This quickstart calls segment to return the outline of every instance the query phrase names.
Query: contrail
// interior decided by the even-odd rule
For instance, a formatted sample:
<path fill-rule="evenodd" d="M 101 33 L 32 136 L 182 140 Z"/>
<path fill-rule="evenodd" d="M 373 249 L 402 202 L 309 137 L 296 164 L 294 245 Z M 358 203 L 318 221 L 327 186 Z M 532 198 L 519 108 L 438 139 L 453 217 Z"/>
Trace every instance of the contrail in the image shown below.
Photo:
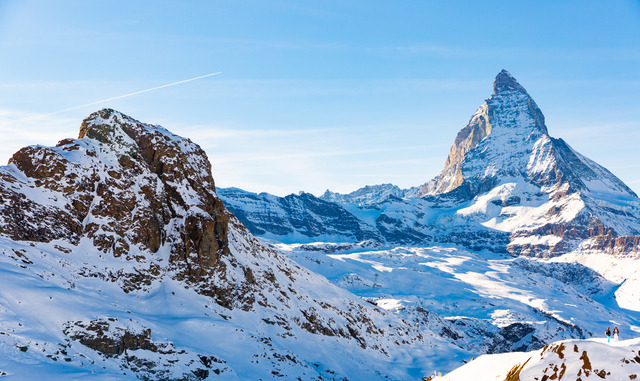
<path fill-rule="evenodd" d="M 176 82 L 155 87 L 131 93 L 97 101 L 57 111 L 44 115 L 42 117 L 50 116 L 74 110 L 110 101 L 120 99 L 131 96 L 160 89 L 200 79 L 216 75 L 221 74 L 221 72 L 213 73 L 197 77 Z"/>

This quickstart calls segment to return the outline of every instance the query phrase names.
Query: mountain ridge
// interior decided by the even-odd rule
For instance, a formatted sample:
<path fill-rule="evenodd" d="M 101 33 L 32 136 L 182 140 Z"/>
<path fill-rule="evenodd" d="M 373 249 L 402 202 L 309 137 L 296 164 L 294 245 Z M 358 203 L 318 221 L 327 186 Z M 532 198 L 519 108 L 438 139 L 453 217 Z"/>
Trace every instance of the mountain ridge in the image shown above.
<path fill-rule="evenodd" d="M 455 139 L 441 173 L 421 186 L 404 190 L 392 184 L 367 186 L 345 195 L 328 191 L 316 199 L 336 204 L 325 208 L 340 207 L 340 214 L 347 212 L 360 221 L 359 225 L 374 233 L 367 238 L 390 244 L 427 244 L 448 242 L 479 250 L 486 249 L 518 255 L 555 256 L 575 250 L 599 250 L 622 255 L 640 253 L 640 200 L 632 190 L 608 170 L 575 151 L 563 140 L 549 136 L 544 116 L 533 99 L 511 74 L 504 69 L 495 77 L 493 93 L 477 110 Z M 260 211 L 269 211 L 271 204 L 264 198 L 260 208 L 247 211 L 242 217 L 247 224 L 255 224 L 263 218 Z M 242 202 L 222 190 L 221 195 L 237 215 L 243 213 Z M 351 240 L 358 235 L 351 231 L 336 240 L 341 242 Z M 288 215 L 293 220 L 305 213 L 304 208 Z M 314 235 L 304 234 L 304 242 L 312 242 Z M 270 238 L 278 239 L 279 234 L 271 230 Z M 315 224 L 324 225 L 320 217 Z M 310 201 L 308 196 L 300 205 Z M 324 240 L 318 235 L 316 240 Z"/>

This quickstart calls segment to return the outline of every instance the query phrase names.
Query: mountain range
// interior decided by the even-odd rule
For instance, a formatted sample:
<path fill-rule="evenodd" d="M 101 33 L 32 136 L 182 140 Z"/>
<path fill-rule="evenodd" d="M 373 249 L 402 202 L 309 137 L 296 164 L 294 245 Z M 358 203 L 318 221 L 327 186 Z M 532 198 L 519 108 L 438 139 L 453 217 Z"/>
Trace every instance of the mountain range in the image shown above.
<path fill-rule="evenodd" d="M 640 199 L 609 171 L 573 150 L 564 140 L 550 137 L 541 111 L 526 90 L 505 70 L 495 78 L 492 95 L 481 105 L 455 139 L 442 172 L 432 180 L 407 190 L 388 184 L 365 187 L 345 195 L 328 191 L 320 197 L 307 193 L 280 197 L 233 188 L 216 189 L 208 156 L 198 145 L 159 126 L 144 123 L 109 108 L 94 112 L 81 123 L 78 139 L 63 139 L 54 147 L 31 146 L 20 149 L 0 171 L 0 375 L 10 379 L 156 379 L 169 380 L 244 379 L 356 380 L 363 379 L 418 380 L 441 370 L 461 379 L 472 373 L 489 379 L 546 374 L 548 366 L 585 372 L 583 359 L 569 350 L 586 351 L 593 364 L 609 359 L 628 359 L 624 371 L 589 368 L 589 374 L 635 374 L 637 341 L 623 342 L 618 352 L 590 340 L 615 323 L 628 338 L 640 331 L 640 268 L 637 263 L 640 240 Z"/>
<path fill-rule="evenodd" d="M 457 134 L 441 173 L 421 186 L 405 189 L 389 184 L 364 187 L 346 195 L 327 191 L 319 198 L 307 193 L 278 197 L 264 193 L 255 194 L 234 188 L 219 190 L 220 196 L 230 210 L 256 235 L 290 243 L 305 243 L 317 241 L 355 242 L 369 240 L 388 245 L 427 245 L 437 243 L 452 243 L 471 249 L 540 257 L 551 257 L 579 250 L 592 250 L 620 255 L 637 255 L 640 250 L 640 200 L 632 190 L 608 170 L 572 149 L 564 140 L 550 137 L 543 114 L 527 91 L 504 69 L 496 76 L 492 94 L 475 112 L 467 125 Z"/>

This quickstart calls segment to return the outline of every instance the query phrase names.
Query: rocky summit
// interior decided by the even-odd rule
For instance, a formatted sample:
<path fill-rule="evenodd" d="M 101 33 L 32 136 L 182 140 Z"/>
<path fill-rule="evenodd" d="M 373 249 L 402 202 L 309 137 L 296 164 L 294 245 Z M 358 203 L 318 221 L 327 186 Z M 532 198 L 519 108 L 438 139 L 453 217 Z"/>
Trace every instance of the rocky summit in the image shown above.
<path fill-rule="evenodd" d="M 508 71 L 502 70 L 495 78 L 492 95 L 477 109 L 466 126 L 457 134 L 441 173 L 423 185 L 404 190 L 390 184 L 368 186 L 345 195 L 327 191 L 321 198 L 289 196 L 299 207 L 292 210 L 283 209 L 281 199 L 263 194 L 259 197 L 237 190 L 221 190 L 220 195 L 234 213 L 250 227 L 262 224 L 272 215 L 280 215 L 278 221 L 271 221 L 253 233 L 285 242 L 306 243 L 316 241 L 352 242 L 364 239 L 391 245 L 428 245 L 436 243 L 456 244 L 470 249 L 545 257 L 578 251 L 596 251 L 619 255 L 637 255 L 640 251 L 640 200 L 634 192 L 608 170 L 572 149 L 564 140 L 550 137 L 542 111 L 522 85 Z M 349 225 L 329 237 L 324 233 L 337 215 L 348 215 Z M 303 220 L 307 214 L 315 222 L 313 231 L 293 222 Z M 321 205 L 326 214 L 309 213 L 311 204 Z M 254 198 L 251 203 L 244 202 L 249 198 Z"/>
<path fill-rule="evenodd" d="M 225 207 L 217 195 L 208 159 L 201 147 L 158 126 L 145 124 L 113 110 L 103 108 L 83 121 L 78 139 L 64 139 L 55 147 L 29 146 L 18 151 L 0 171 L 0 372 L 21 379 L 60 373 L 62 379 L 99 375 L 104 379 L 124 378 L 194 380 L 221 377 L 228 379 L 261 379 L 282 376 L 305 379 L 342 379 L 364 374 L 377 378 L 381 373 L 394 379 L 411 379 L 410 372 L 429 367 L 426 354 L 435 340 L 393 314 L 340 289 L 259 242 Z M 396 363 L 413 364 L 395 368 Z"/>

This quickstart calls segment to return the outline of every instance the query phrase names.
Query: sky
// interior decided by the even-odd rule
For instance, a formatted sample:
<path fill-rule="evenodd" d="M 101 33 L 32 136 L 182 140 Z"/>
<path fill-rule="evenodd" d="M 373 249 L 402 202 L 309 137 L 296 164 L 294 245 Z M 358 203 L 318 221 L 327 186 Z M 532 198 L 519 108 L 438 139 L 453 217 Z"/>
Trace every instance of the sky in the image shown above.
<path fill-rule="evenodd" d="M 141 121 L 160 125 L 201 145 L 208 154 L 217 186 L 284 195 L 304 190 L 320 196 L 326 189 L 345 193 L 366 185 L 392 183 L 405 188 L 425 183 L 440 172 L 455 136 L 491 92 L 493 79 L 502 68 L 507 69 L 527 90 L 545 114 L 549 135 L 565 139 L 574 149 L 609 169 L 640 195 L 640 1 L 363 1 L 250 1 L 61 1 L 0 0 L 0 163 L 5 164 L 17 149 L 31 144 L 52 145 L 63 138 L 76 137 L 83 118 L 102 107 L 112 107 Z M 217 75 L 83 107 L 79 106 L 218 72 Z"/>

